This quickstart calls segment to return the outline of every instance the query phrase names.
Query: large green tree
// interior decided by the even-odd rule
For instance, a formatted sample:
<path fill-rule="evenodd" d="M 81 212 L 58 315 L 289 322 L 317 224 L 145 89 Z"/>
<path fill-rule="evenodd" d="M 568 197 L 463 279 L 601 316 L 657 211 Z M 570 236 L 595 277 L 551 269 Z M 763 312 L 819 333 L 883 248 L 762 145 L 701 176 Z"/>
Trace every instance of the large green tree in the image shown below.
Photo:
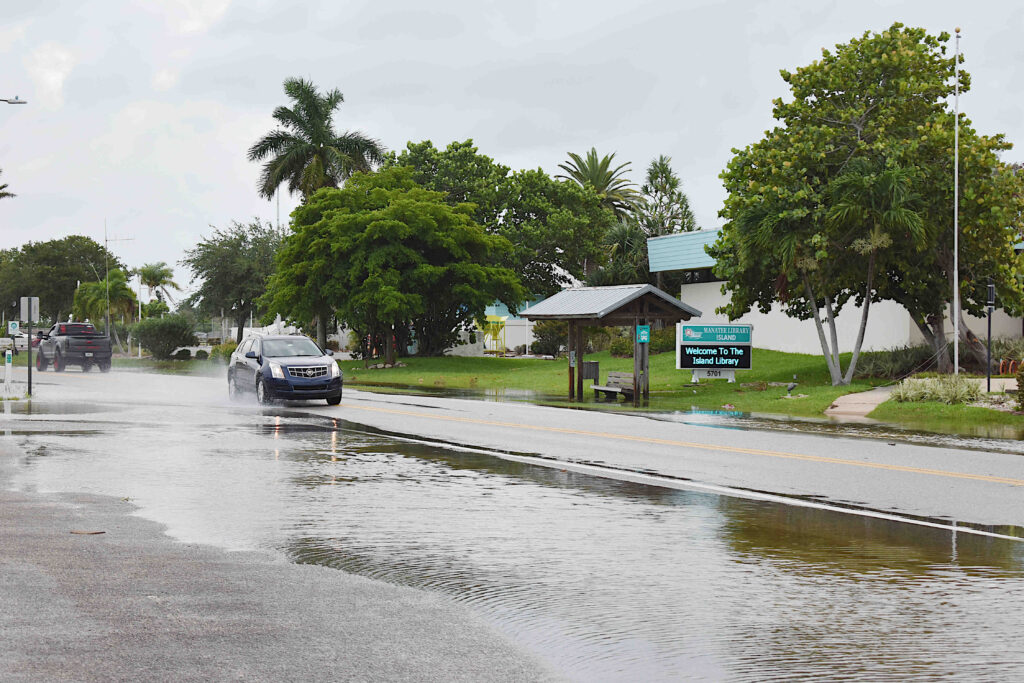
<path fill-rule="evenodd" d="M 576 183 L 582 187 L 591 187 L 600 196 L 605 207 L 613 211 L 617 218 L 621 218 L 631 212 L 638 197 L 634 184 L 624 176 L 631 164 L 627 162 L 613 167 L 615 153 L 599 158 L 596 148 L 591 148 L 585 157 L 572 152 L 568 153 L 569 158 L 567 162 L 559 165 L 565 175 L 557 175 L 556 178 Z"/>
<path fill-rule="evenodd" d="M 395 354 L 391 340 L 399 336 L 399 326 L 412 325 L 420 355 L 436 355 L 456 343 L 460 332 L 471 329 L 489 303 L 499 299 L 514 308 L 524 299 L 524 292 L 512 270 L 493 265 L 496 253 L 510 247 L 500 236 L 490 235 L 472 220 L 473 207 L 469 204 L 449 205 L 441 193 L 423 189 L 412 180 L 412 168 L 395 166 L 372 174 L 356 174 L 342 190 L 323 189 L 293 213 L 292 232 L 284 241 L 266 299 L 270 313 L 280 313 L 291 318 L 307 316 L 329 305 L 347 324 L 360 332 L 385 338 L 389 360 Z"/>
<path fill-rule="evenodd" d="M 80 282 L 99 281 L 105 277 L 106 269 L 124 269 L 124 263 L 91 238 L 80 235 L 71 235 L 62 239 L 27 243 L 18 248 L 0 251 L 0 304 L 5 309 L 7 318 L 18 318 L 21 296 L 38 296 L 40 300 L 40 316 L 51 321 L 65 319 L 72 309 L 75 292 Z"/>
<path fill-rule="evenodd" d="M 942 360 L 946 339 L 942 328 L 943 308 L 951 297 L 953 121 L 946 102 L 952 92 L 953 60 L 947 53 L 948 35 L 930 36 L 923 30 L 896 24 L 879 34 L 868 32 L 794 72 L 781 72 L 793 97 L 774 101 L 774 117 L 781 123 L 756 143 L 735 153 L 722 177 L 729 195 L 720 214 L 726 220 L 720 239 L 710 250 L 731 299 L 723 309 L 733 319 L 756 307 L 765 312 L 778 300 L 790 316 L 816 319 L 823 350 L 836 384 L 848 380 L 853 371 L 839 369 L 834 318 L 848 301 L 864 304 L 884 297 L 902 302 Z M 1006 145 L 1000 138 L 984 138 L 973 133 L 963 120 L 961 143 L 964 165 L 960 181 L 964 197 L 981 197 L 982 205 L 965 203 L 961 215 L 963 253 L 978 253 L 980 271 L 994 272 L 1002 288 L 1009 288 L 1019 267 L 1010 239 L 1011 202 L 992 192 L 997 185 L 1009 182 L 994 153 Z M 984 286 L 962 289 L 967 310 L 975 310 Z M 970 85 L 969 75 L 961 75 L 964 90 Z M 901 191 L 885 197 L 884 188 Z M 843 204 L 860 210 L 841 211 Z"/>
<path fill-rule="evenodd" d="M 266 291 L 267 282 L 274 269 L 274 258 L 281 241 L 281 234 L 271 224 L 255 219 L 248 224 L 233 222 L 225 230 L 214 228 L 210 237 L 203 237 L 193 249 L 187 251 L 181 263 L 190 269 L 194 281 L 200 280 L 200 287 L 187 301 L 189 306 L 193 306 L 203 314 L 230 317 L 237 327 L 236 342 L 242 341 L 244 326 L 252 315 L 261 315 L 263 311 L 257 301 Z"/>
<path fill-rule="evenodd" d="M 681 180 L 671 167 L 671 158 L 661 154 L 657 159 L 653 160 L 647 169 L 645 181 L 641 187 L 640 195 L 635 202 L 634 213 L 637 222 L 649 237 L 654 237 L 677 233 L 694 231 L 699 229 L 689 203 L 688 197 L 682 190 Z"/>
<path fill-rule="evenodd" d="M 120 269 L 113 269 L 104 280 L 82 282 L 75 291 L 73 302 L 73 313 L 77 320 L 89 320 L 95 323 L 97 327 L 102 327 L 106 333 L 112 336 L 119 349 L 124 352 L 115 324 L 108 325 L 107 313 L 109 309 L 111 323 L 121 318 L 130 323 L 134 319 L 137 308 L 137 298 L 128 283 L 126 273 Z"/>
<path fill-rule="evenodd" d="M 383 159 L 383 147 L 378 141 L 359 132 L 347 131 L 339 134 L 334 129 L 334 112 L 344 101 L 344 97 L 337 88 L 321 94 L 314 84 L 301 78 L 289 78 L 284 81 L 284 92 L 292 101 L 292 107 L 278 106 L 272 116 L 281 126 L 262 137 L 249 148 L 248 157 L 250 161 L 265 161 L 259 183 L 259 195 L 271 199 L 280 185 L 286 184 L 290 193 L 301 193 L 304 201 L 321 187 L 337 187 L 354 172 L 368 170 Z"/>
<path fill-rule="evenodd" d="M 411 167 L 415 181 L 428 189 L 444 193 L 445 201 L 454 206 L 467 202 L 473 205 L 472 216 L 488 233 L 500 235 L 511 243 L 512 250 L 497 252 L 495 264 L 510 268 L 516 272 L 530 296 L 550 296 L 575 279 L 581 279 L 605 260 L 604 235 L 616 219 L 603 204 L 604 200 L 592 186 L 554 180 L 540 169 L 511 172 L 509 168 L 480 153 L 470 140 L 450 143 L 444 150 L 439 150 L 429 141 L 408 144 L 401 154 L 391 156 L 387 164 Z"/>

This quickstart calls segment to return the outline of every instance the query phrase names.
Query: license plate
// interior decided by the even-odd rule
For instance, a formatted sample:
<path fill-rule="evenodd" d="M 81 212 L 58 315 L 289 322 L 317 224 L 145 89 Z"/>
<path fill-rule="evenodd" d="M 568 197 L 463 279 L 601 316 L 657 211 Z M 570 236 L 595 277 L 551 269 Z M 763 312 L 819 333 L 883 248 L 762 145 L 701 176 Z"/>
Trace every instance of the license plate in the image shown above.
<path fill-rule="evenodd" d="M 94 354 L 91 352 L 85 352 L 84 356 L 87 357 L 93 357 Z"/>

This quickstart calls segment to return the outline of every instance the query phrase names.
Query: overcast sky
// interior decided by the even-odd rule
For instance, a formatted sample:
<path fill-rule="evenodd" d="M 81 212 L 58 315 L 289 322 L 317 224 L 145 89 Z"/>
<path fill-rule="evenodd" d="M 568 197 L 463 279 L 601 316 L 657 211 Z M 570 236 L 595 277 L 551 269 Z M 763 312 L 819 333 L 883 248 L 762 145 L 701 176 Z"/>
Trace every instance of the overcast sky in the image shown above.
<path fill-rule="evenodd" d="M 20 96 L 28 105 L 0 105 L 0 177 L 18 197 L 0 201 L 0 248 L 81 233 L 102 242 L 105 222 L 111 238 L 134 238 L 110 246 L 130 267 L 160 260 L 175 264 L 202 235 L 233 220 L 276 219 L 276 205 L 256 196 L 259 166 L 246 161 L 246 149 L 273 126 L 272 109 L 288 102 L 281 89 L 286 76 L 306 77 L 324 89 L 338 87 L 347 99 L 336 116 L 337 128 L 363 131 L 393 150 L 426 138 L 439 146 L 471 137 L 482 152 L 513 168 L 542 168 L 553 174 L 568 152 L 598 151 L 632 163 L 632 179 L 639 181 L 649 161 L 661 153 L 671 156 L 701 226 L 716 227 L 724 194 L 718 176 L 735 148 L 754 142 L 771 124 L 771 99 L 786 93 L 777 71 L 802 66 L 820 56 L 820 49 L 899 21 L 937 33 L 960 25 L 972 88 L 960 105 L 982 133 L 1002 132 L 1020 146 L 1006 158 L 1024 162 L 1024 4 L 1013 2 L 788 1 L 750 2 L 465 1 L 275 2 L 217 0 L 5 2 L 0 27 L 0 97 Z M 279 200 L 283 223 L 297 200 L 284 193 Z M 188 285 L 188 272 L 177 265 L 179 283 Z"/>

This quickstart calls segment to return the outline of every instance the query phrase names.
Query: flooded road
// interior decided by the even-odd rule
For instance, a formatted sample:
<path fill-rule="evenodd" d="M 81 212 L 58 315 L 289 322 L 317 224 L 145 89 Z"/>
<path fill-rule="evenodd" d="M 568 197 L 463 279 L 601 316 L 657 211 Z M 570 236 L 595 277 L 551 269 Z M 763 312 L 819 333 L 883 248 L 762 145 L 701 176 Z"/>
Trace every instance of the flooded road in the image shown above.
<path fill-rule="evenodd" d="M 769 502 L 625 482 L 505 460 L 479 452 L 411 443 L 324 413 L 286 406 L 263 409 L 211 398 L 197 405 L 177 395 L 144 402 L 93 401 L 79 408 L 37 400 L 30 415 L 11 410 L 0 424 L 0 437 L 18 453 L 9 485 L 24 491 L 76 491 L 130 499 L 142 516 L 165 524 L 174 539 L 232 549 L 275 550 L 293 562 L 318 564 L 444 595 L 475 610 L 572 680 L 936 679 L 1013 680 L 1024 673 L 1024 543 Z"/>

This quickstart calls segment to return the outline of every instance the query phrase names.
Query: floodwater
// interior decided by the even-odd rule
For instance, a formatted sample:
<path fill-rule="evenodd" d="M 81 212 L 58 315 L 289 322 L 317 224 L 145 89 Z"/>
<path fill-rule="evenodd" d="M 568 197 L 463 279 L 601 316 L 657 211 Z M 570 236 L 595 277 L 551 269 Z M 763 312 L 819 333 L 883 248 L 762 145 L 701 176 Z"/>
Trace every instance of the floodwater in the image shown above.
<path fill-rule="evenodd" d="M 1024 674 L 1024 543 L 741 498 L 621 482 L 396 439 L 353 424 L 284 407 L 225 406 L 211 408 L 94 405 L 91 413 L 63 415 L 40 404 L 29 416 L 13 412 L 0 419 L 21 452 L 11 484 L 25 490 L 89 492 L 131 499 L 143 516 L 164 523 L 174 538 L 226 548 L 276 550 L 295 562 L 317 564 L 442 594 L 476 611 L 572 680 L 851 680 L 968 678 L 972 680 L 1016 680 Z"/>

